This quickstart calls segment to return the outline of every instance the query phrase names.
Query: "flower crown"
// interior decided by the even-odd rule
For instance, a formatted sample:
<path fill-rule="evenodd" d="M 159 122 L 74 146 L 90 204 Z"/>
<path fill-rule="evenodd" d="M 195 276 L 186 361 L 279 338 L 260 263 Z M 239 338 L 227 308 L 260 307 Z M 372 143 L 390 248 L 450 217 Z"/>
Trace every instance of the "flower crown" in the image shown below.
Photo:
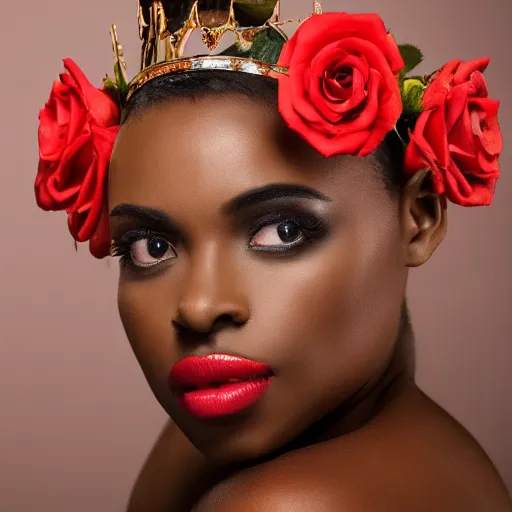
<path fill-rule="evenodd" d="M 280 19 L 279 0 L 180 1 L 139 0 L 140 37 L 143 41 L 140 72 L 131 82 L 127 81 L 122 46 L 118 43 L 115 25 L 111 29 L 115 60 L 115 79 L 105 78 L 102 88 L 95 88 L 71 59 L 64 59 L 65 72 L 54 82 L 50 97 L 39 116 L 40 161 L 35 186 L 37 204 L 44 210 L 64 210 L 68 215 L 68 227 L 76 242 L 89 242 L 90 252 L 99 259 L 110 254 L 107 188 L 109 162 L 125 105 L 137 90 L 156 77 L 178 72 L 209 69 L 251 73 L 272 77 L 278 81 L 278 109 L 287 125 L 324 156 L 343 155 L 365 156 L 375 151 L 391 131 L 403 142 L 405 152 L 404 179 L 423 169 L 430 169 L 432 192 L 463 206 L 491 205 L 499 172 L 498 159 L 502 150 L 502 139 L 498 121 L 499 102 L 489 98 L 484 72 L 491 59 L 485 58 L 464 62 L 455 59 L 428 77 L 411 74 L 423 59 L 421 51 L 412 45 L 398 45 L 377 14 L 322 13 L 319 1 L 314 1 L 314 14 L 299 23 L 299 27 L 289 40 L 280 28 L 287 22 Z M 183 57 L 187 40 L 194 30 L 200 30 L 205 44 L 213 51 L 226 31 L 236 34 L 236 43 L 218 55 Z"/>

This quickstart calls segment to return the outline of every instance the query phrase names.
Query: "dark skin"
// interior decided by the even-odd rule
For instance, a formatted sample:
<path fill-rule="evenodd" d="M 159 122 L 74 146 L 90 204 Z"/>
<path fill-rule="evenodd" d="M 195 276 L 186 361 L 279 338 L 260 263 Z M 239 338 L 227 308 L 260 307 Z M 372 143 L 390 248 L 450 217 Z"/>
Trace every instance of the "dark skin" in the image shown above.
<path fill-rule="evenodd" d="M 129 119 L 121 130 L 113 153 L 109 186 L 112 236 L 132 258 L 120 273 L 118 308 L 131 346 L 157 400 L 172 418 L 145 466 L 131 500 L 130 511 L 144 510 L 245 511 L 351 511 L 418 510 L 512 511 L 506 489 L 486 456 L 469 434 L 416 388 L 414 381 L 413 336 L 404 304 L 408 269 L 425 264 L 444 237 L 447 223 L 445 201 L 424 191 L 427 170 L 414 176 L 396 198 L 391 197 L 374 168 L 373 156 L 324 159 L 284 126 L 278 113 L 254 100 L 233 96 L 172 100 Z M 212 353 L 234 354 L 269 364 L 275 371 L 274 381 L 260 402 L 243 413 L 220 420 L 198 420 L 182 410 L 167 385 L 168 372 L 181 358 Z M 284 243 L 278 233 L 284 222 L 296 237 Z"/>

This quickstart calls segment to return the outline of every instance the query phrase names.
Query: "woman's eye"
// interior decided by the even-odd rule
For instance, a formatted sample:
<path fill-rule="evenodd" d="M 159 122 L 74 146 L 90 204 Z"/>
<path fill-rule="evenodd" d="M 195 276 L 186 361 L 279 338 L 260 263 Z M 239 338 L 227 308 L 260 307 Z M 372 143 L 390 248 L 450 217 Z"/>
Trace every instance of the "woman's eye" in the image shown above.
<path fill-rule="evenodd" d="M 252 248 L 261 248 L 270 247 L 287 249 L 287 247 L 294 246 L 301 244 L 304 239 L 304 235 L 299 225 L 293 221 L 286 221 L 269 225 L 262 228 L 252 237 L 249 245 Z"/>
<path fill-rule="evenodd" d="M 130 248 L 130 257 L 133 264 L 139 267 L 150 267 L 167 260 L 175 258 L 177 255 L 175 250 L 169 242 L 162 238 L 156 237 L 152 237 L 139 240 L 133 243 Z"/>

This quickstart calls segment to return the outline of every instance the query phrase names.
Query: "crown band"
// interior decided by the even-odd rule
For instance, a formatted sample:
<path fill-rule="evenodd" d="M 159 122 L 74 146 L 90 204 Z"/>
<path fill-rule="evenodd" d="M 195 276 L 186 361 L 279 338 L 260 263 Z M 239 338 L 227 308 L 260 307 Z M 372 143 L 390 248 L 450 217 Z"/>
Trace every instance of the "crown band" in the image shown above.
<path fill-rule="evenodd" d="M 196 57 L 179 59 L 154 65 L 142 71 L 130 82 L 127 97 L 127 102 L 133 94 L 145 84 L 154 79 L 161 76 L 184 71 L 211 70 L 220 70 L 240 72 L 264 76 L 271 76 L 271 73 L 287 74 L 287 68 L 269 64 L 245 58 L 226 56 L 202 56 Z"/>

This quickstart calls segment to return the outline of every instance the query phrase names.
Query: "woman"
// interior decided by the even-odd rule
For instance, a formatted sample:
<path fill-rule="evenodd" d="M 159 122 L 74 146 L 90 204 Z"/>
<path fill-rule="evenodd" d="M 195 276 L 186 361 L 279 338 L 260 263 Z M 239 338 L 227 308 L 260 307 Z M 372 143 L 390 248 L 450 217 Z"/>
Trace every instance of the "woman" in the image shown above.
<path fill-rule="evenodd" d="M 417 388 L 414 381 L 414 340 L 405 298 L 408 269 L 426 263 L 443 238 L 447 227 L 446 198 L 465 206 L 490 204 L 496 183 L 501 140 L 496 116 L 498 103 L 489 99 L 483 73 L 489 61 L 451 62 L 437 75 L 428 78 L 406 76 L 420 60 L 414 47 L 398 47 L 377 15 L 316 14 L 304 22 L 286 45 L 274 19 L 222 58 L 181 59 L 180 33 L 167 34 L 161 19 L 162 7 L 157 1 L 138 13 L 165 41 L 165 58 L 160 62 L 157 49 L 144 53 L 142 73 L 126 88 L 116 36 L 116 82 L 106 81 L 107 92 L 93 88 L 72 60 L 41 115 L 41 162 L 35 190 L 40 207 L 67 210 L 71 232 L 77 241 L 89 241 L 92 254 L 103 258 L 110 248 L 120 258 L 119 309 L 127 336 L 153 393 L 172 420 L 150 457 L 132 496 L 130 510 L 262 511 L 415 510 L 510 511 L 512 506 L 506 490 L 489 459 L 468 433 Z M 212 48 L 226 25 L 237 31 L 232 2 L 228 19 L 214 26 L 195 3 L 190 14 Z M 280 45 L 277 61 L 269 56 Z"/>

